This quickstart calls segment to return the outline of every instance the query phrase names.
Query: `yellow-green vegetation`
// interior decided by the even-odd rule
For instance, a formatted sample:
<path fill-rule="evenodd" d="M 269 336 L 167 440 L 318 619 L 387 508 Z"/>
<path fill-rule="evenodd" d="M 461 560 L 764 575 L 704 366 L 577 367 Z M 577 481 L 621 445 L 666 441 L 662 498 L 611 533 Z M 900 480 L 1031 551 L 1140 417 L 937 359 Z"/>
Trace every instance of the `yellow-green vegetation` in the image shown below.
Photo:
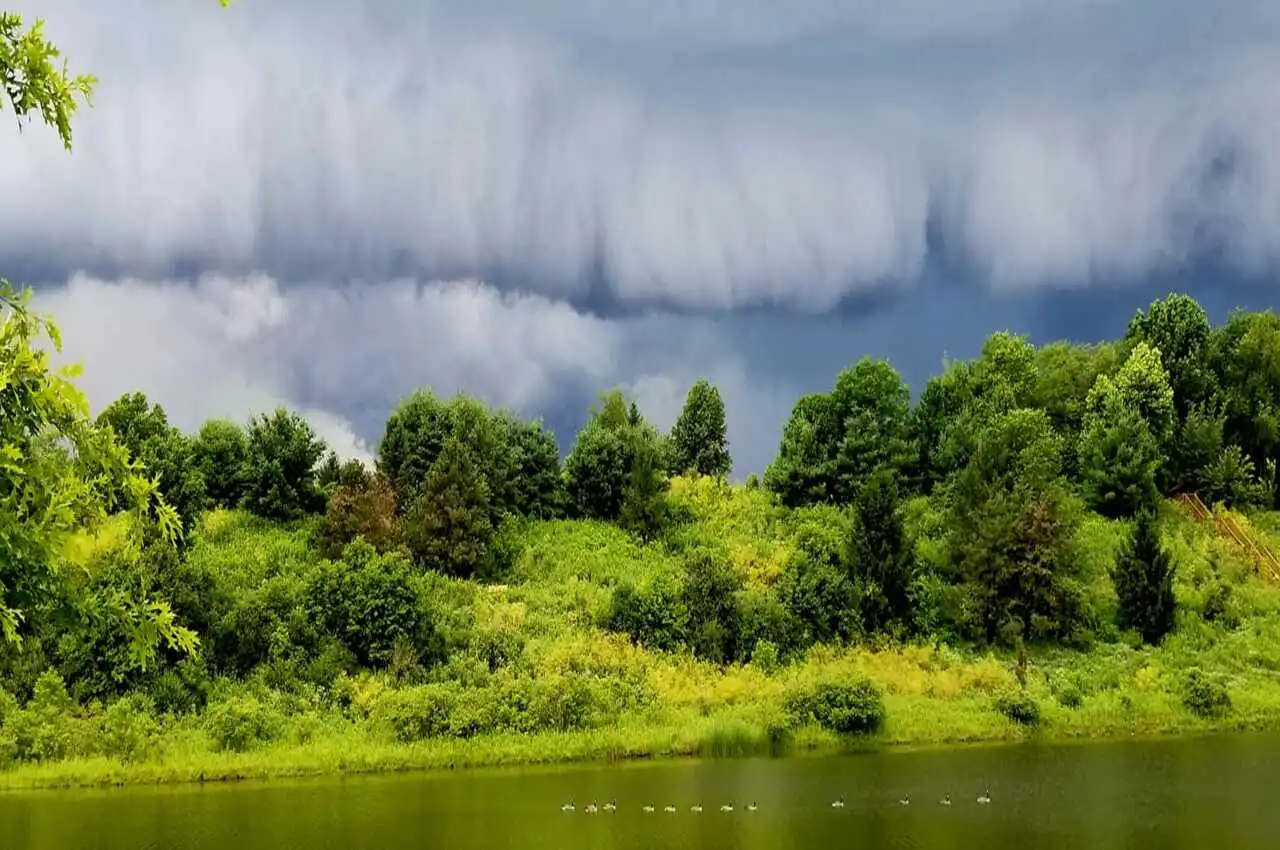
<path fill-rule="evenodd" d="M 749 661 L 721 666 L 681 653 L 653 652 L 602 629 L 616 586 L 660 581 L 679 570 L 677 559 L 661 546 L 641 544 L 611 525 L 587 520 L 539 522 L 524 529 L 522 552 L 502 585 L 423 575 L 449 655 L 432 671 L 396 669 L 337 676 L 333 685 L 280 685 L 298 674 L 269 664 L 243 679 L 208 680 L 208 706 L 202 713 L 158 712 L 153 699 L 77 707 L 56 687 L 40 688 L 26 710 L 0 709 L 0 755 L 21 736 L 57 757 L 0 772 L 4 787 L 187 781 L 678 755 L 727 755 L 849 747 L 1140 735 L 1280 726 L 1280 591 L 1259 580 L 1228 542 L 1167 506 L 1163 536 L 1176 568 L 1177 628 L 1156 649 L 1118 641 L 1080 650 L 1032 649 L 1020 666 L 1017 654 L 916 642 L 838 648 L 816 645 L 785 663 L 764 651 Z M 776 583 L 792 548 L 780 512 L 764 492 L 704 478 L 673 480 L 670 500 L 694 518 L 685 533 L 722 539 L 748 592 Z M 231 584 L 268 598 L 273 582 L 302 584 L 316 561 L 299 529 L 268 524 L 237 511 L 207 513 L 187 560 L 197 568 L 227 573 Z M 883 695 L 883 725 L 873 735 L 844 737 L 795 715 L 795 702 L 824 684 L 871 681 Z M 1115 607 L 1105 567 L 1125 538 L 1125 523 L 1094 518 L 1079 530 L 1096 604 Z M 96 539 L 107 549 L 124 535 L 108 525 Z M 1216 686 L 1229 695 L 1229 707 L 1215 709 Z M 1256 525 L 1269 528 L 1275 516 L 1262 513 Z M 96 551 L 82 539 L 77 552 Z"/>

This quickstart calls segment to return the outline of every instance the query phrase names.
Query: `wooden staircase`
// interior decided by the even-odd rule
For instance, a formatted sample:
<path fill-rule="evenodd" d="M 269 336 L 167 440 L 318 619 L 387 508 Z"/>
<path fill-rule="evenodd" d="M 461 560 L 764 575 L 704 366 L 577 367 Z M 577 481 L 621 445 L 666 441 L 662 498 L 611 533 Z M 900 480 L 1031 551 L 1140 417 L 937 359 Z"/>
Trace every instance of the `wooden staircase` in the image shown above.
<path fill-rule="evenodd" d="M 1245 553 L 1250 557 L 1260 575 L 1273 582 L 1280 583 L 1280 560 L 1261 539 L 1249 529 L 1245 528 L 1231 515 L 1215 515 L 1195 493 L 1183 493 L 1178 495 L 1177 500 L 1197 521 L 1203 522 L 1213 519 L 1218 534 L 1231 540 Z"/>

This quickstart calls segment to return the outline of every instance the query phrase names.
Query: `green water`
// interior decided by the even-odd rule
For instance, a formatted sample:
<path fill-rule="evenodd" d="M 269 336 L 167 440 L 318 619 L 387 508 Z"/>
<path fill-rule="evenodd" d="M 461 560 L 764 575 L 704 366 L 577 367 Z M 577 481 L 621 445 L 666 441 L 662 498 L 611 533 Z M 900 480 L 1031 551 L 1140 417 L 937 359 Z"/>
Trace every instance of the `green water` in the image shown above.
<path fill-rule="evenodd" d="M 257 850 L 394 848 L 689 848 L 697 850 L 808 848 L 982 848 L 986 850 L 1105 850 L 1109 848 L 1245 850 L 1280 848 L 1280 736 L 1231 736 L 1192 740 L 984 748 L 824 757 L 589 766 L 113 791 L 55 791 L 0 795 L 0 847 L 36 850 Z M 587 814 L 585 805 L 617 798 L 618 811 Z M 975 798 L 989 787 L 992 803 L 980 806 Z M 572 814 L 559 810 L 571 798 L 577 806 Z M 705 807 L 700 815 L 689 810 L 698 801 Z M 844 809 L 829 805 L 843 795 Z M 950 793 L 953 806 L 938 803 Z M 758 811 L 743 810 L 756 800 Z"/>

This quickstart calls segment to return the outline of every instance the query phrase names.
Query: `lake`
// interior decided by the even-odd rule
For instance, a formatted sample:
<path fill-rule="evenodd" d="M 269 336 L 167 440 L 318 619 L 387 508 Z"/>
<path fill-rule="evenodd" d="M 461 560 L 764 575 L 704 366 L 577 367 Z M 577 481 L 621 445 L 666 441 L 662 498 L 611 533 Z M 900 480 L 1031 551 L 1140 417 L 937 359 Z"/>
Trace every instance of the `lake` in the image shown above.
<path fill-rule="evenodd" d="M 280 782 L 0 794 L 2 847 L 26 850 L 271 850 L 438 848 L 545 848 L 553 850 L 584 848 L 690 848 L 694 850 L 809 848 L 982 848 L 986 850 L 1105 850 L 1109 848 L 1247 850 L 1280 848 L 1280 736 L 1236 735 L 1207 738 L 1098 744 L 1030 745 L 775 759 L 652 762 L 620 765 L 512 769 Z M 617 812 L 586 813 L 586 805 L 617 799 Z M 976 802 L 989 788 L 990 804 Z M 572 799 L 575 812 L 560 811 Z M 830 805 L 843 796 L 844 808 Z"/>

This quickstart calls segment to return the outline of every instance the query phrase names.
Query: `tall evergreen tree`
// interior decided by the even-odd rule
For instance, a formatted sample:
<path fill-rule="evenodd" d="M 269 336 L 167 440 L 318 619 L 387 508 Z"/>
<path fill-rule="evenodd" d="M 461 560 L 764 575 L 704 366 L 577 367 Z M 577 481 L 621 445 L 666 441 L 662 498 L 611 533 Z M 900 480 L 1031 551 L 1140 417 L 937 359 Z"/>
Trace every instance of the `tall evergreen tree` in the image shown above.
<path fill-rule="evenodd" d="M 1133 538 L 1130 545 L 1118 560 L 1113 574 L 1113 578 L 1119 602 L 1118 620 L 1121 627 L 1136 629 L 1146 643 L 1157 644 L 1174 628 L 1175 602 L 1172 586 L 1173 569 L 1169 556 L 1160 545 L 1158 520 L 1154 509 L 1146 509 L 1139 514 Z"/>
<path fill-rule="evenodd" d="M 467 448 L 456 438 L 449 438 L 431 468 L 421 491 L 405 519 L 404 540 L 420 565 L 439 572 L 464 578 L 472 576 L 484 562 L 493 531 L 488 488 Z"/>
<path fill-rule="evenodd" d="M 707 476 L 725 476 L 731 470 L 731 460 L 727 446 L 727 430 L 725 406 L 717 388 L 705 379 L 700 379 L 690 389 L 684 407 L 671 432 L 672 471 L 677 474 L 692 472 Z"/>
<path fill-rule="evenodd" d="M 666 501 L 665 496 L 668 484 L 661 468 L 659 452 L 652 443 L 642 442 L 637 447 L 628 483 L 624 491 L 619 520 L 621 525 L 645 541 L 650 541 L 656 538 L 661 531 L 666 517 Z"/>
<path fill-rule="evenodd" d="M 883 467 L 874 473 L 862 488 L 856 500 L 850 538 L 845 553 L 846 568 L 860 590 L 864 625 L 869 630 L 883 629 L 895 623 L 904 626 L 910 623 L 912 614 L 911 585 L 913 577 L 913 557 L 907 544 L 903 523 L 897 511 L 899 498 L 896 472 Z"/>

